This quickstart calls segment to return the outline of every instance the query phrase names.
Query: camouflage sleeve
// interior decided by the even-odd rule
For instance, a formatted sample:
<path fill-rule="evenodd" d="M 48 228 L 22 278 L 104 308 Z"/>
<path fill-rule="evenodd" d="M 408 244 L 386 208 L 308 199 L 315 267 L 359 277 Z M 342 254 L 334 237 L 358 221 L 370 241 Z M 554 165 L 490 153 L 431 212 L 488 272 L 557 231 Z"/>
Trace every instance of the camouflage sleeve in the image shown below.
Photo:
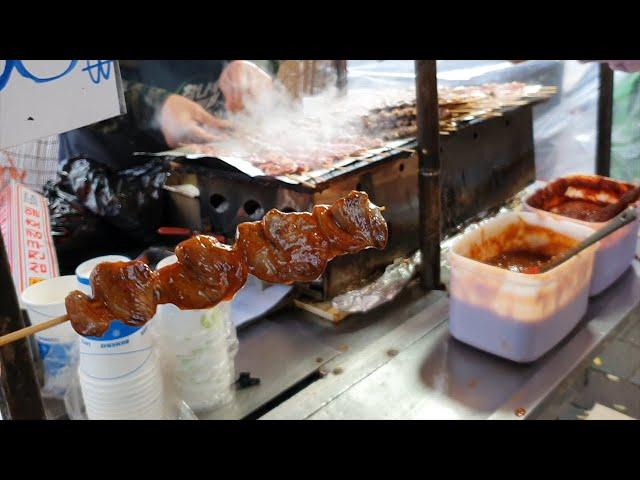
<path fill-rule="evenodd" d="M 149 86 L 139 82 L 128 82 L 123 80 L 125 102 L 127 109 L 127 114 L 100 122 L 93 125 L 90 128 L 95 131 L 106 134 L 128 130 L 137 130 L 146 133 L 161 142 L 165 142 L 160 130 L 158 116 L 161 108 L 164 102 L 171 92 L 160 88 Z"/>

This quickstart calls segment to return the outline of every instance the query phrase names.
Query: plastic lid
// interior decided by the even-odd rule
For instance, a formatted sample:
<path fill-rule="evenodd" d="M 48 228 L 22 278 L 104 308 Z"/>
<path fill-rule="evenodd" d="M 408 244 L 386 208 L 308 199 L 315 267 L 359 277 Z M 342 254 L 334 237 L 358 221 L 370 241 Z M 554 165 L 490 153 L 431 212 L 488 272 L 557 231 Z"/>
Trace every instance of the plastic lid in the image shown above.
<path fill-rule="evenodd" d="M 77 281 L 81 284 L 86 285 L 90 285 L 89 279 L 91 274 L 93 270 L 99 263 L 105 262 L 128 261 L 132 260 L 128 257 L 120 255 L 107 255 L 93 258 L 82 263 L 76 268 L 75 272 Z"/>

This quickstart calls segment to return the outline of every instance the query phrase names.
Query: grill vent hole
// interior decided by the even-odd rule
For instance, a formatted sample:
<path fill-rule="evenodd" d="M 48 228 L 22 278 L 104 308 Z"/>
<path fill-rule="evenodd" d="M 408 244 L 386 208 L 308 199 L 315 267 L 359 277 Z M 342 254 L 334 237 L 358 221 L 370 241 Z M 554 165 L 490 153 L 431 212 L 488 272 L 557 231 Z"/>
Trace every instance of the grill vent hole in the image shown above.
<path fill-rule="evenodd" d="M 251 216 L 258 215 L 262 212 L 262 209 L 260 203 L 255 200 L 251 199 L 252 200 L 248 200 L 244 203 L 243 208 L 247 215 Z"/>
<path fill-rule="evenodd" d="M 228 207 L 228 203 L 225 197 L 220 194 L 215 193 L 210 196 L 210 205 L 218 212 L 224 212 Z"/>

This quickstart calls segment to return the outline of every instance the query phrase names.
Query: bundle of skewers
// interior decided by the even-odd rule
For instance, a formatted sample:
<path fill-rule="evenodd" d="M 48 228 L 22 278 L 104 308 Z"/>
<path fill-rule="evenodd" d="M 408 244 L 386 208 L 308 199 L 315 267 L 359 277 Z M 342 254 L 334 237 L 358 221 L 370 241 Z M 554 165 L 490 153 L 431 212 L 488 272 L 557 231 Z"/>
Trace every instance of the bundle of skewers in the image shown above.
<path fill-rule="evenodd" d="M 488 84 L 476 86 L 442 87 L 438 89 L 439 117 L 440 133 L 446 135 L 457 130 L 461 125 L 476 120 L 480 120 L 502 115 L 503 109 L 525 105 L 533 101 L 546 99 L 556 93 L 556 88 L 537 85 L 528 85 L 518 82 L 513 82 L 502 84 Z M 404 101 L 373 109 L 361 119 L 363 128 L 372 135 L 378 136 L 385 141 L 415 136 L 417 133 L 415 101 Z"/>
<path fill-rule="evenodd" d="M 329 168 L 336 162 L 349 157 L 359 157 L 370 149 L 384 146 L 384 142 L 380 139 L 361 136 L 354 136 L 344 135 L 329 142 L 308 139 L 297 146 L 281 145 L 272 137 L 268 143 L 259 133 L 252 135 L 236 135 L 233 139 L 213 144 L 191 144 L 184 147 L 189 153 L 196 153 L 218 158 L 230 157 L 247 161 L 263 171 L 266 175 L 275 176 L 297 174 L 320 169 Z"/>
<path fill-rule="evenodd" d="M 184 145 L 181 149 L 182 153 L 206 155 L 217 158 L 230 158 L 243 160 L 260 169 L 268 176 L 300 175 L 308 172 L 331 168 L 338 162 L 348 159 L 367 158 L 373 150 L 386 147 L 388 142 L 417 137 L 415 92 L 404 91 L 384 100 L 385 104 L 372 108 L 353 109 L 336 106 L 335 111 L 326 111 L 318 117 L 306 117 L 295 111 L 275 110 L 254 117 L 248 114 L 234 117 L 229 123 L 226 132 L 215 132 L 219 139 L 214 143 Z M 533 101 L 546 99 L 556 93 L 556 88 L 513 82 L 511 83 L 439 88 L 439 111 L 440 133 L 445 135 L 455 131 L 466 123 L 502 115 L 502 109 L 524 105 Z"/>
<path fill-rule="evenodd" d="M 339 255 L 352 254 L 368 248 L 385 249 L 388 236 L 387 225 L 381 213 L 382 209 L 370 202 L 366 193 L 354 191 L 330 205 L 316 205 L 311 212 L 283 213 L 273 208 L 260 221 L 243 223 L 238 226 L 235 244 L 231 246 L 220 243 L 214 236 L 196 235 L 176 246 L 177 262 L 153 272 L 146 263 L 139 260 L 123 262 L 105 262 L 96 266 L 91 275 L 92 298 L 79 291 L 73 291 L 65 299 L 67 314 L 40 324 L 0 337 L 0 346 L 69 320 L 77 333 L 86 336 L 103 336 L 114 319 L 131 326 L 142 326 L 154 317 L 157 305 L 171 303 L 182 309 L 210 309 L 220 302 L 231 300 L 244 284 L 249 273 L 261 280 L 272 283 L 290 284 L 296 282 L 310 282 L 322 275 L 328 262 Z"/>

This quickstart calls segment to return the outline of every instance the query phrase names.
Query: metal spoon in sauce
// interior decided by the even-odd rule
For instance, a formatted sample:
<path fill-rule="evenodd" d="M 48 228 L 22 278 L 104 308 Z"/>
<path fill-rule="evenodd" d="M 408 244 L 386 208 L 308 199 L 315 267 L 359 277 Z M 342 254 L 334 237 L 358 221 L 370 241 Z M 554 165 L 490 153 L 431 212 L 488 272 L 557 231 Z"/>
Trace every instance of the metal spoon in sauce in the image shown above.
<path fill-rule="evenodd" d="M 567 250 L 556 256 L 546 263 L 536 268 L 536 271 L 528 271 L 524 273 L 542 273 L 552 269 L 561 264 L 590 246 L 626 225 L 634 221 L 637 217 L 637 212 L 635 207 L 629 207 L 606 224 L 600 229 L 572 248 Z"/>

